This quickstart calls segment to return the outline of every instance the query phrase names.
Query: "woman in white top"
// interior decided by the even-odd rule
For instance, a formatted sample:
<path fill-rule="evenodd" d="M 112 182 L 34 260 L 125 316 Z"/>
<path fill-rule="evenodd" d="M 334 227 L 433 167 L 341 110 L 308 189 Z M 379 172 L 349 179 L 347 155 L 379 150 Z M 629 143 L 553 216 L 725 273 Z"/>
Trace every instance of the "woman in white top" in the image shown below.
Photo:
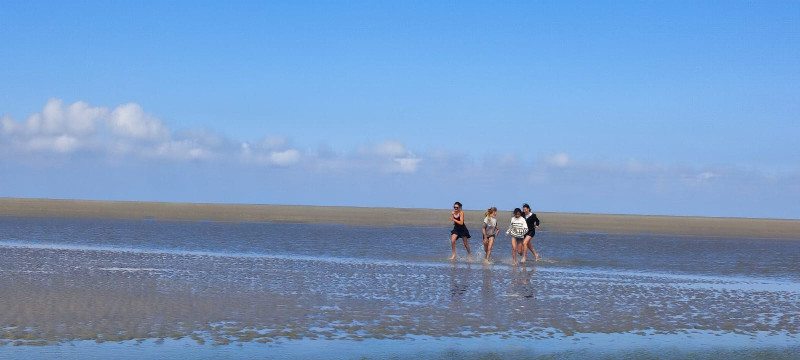
<path fill-rule="evenodd" d="M 500 231 L 497 225 L 497 221 L 495 218 L 497 214 L 497 207 L 491 207 L 484 212 L 486 216 L 483 222 L 483 240 L 485 255 L 485 260 L 489 261 L 495 237 Z"/>
<path fill-rule="evenodd" d="M 509 228 L 506 232 L 506 236 L 511 236 L 512 251 L 513 259 L 513 265 L 517 265 L 517 239 L 519 239 L 520 243 L 524 241 L 525 235 L 528 231 L 527 223 L 524 217 L 522 217 L 522 210 L 518 208 L 514 208 L 514 217 L 512 217 L 511 222 Z"/>

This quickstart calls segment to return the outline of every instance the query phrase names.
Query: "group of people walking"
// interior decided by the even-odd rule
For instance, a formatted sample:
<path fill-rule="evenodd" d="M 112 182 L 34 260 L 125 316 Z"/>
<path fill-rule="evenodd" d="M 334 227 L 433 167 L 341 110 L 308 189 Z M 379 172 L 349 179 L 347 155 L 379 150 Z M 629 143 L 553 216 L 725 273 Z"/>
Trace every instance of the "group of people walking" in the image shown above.
<path fill-rule="evenodd" d="M 525 263 L 528 250 L 534 255 L 534 261 L 538 261 L 539 256 L 532 245 L 532 239 L 535 235 L 535 231 L 538 227 L 540 222 L 536 214 L 532 213 L 530 206 L 526 203 L 521 208 L 515 208 L 508 228 L 504 234 L 511 238 L 513 265 L 517 265 L 517 255 L 521 256 L 521 262 Z M 465 224 L 465 217 L 461 202 L 455 202 L 453 208 L 450 219 L 455 224 L 451 233 L 452 261 L 456 256 L 456 242 L 458 238 L 462 238 L 469 257 L 471 252 L 468 240 L 471 236 Z M 485 260 L 489 262 L 495 238 L 500 232 L 496 218 L 498 210 L 495 206 L 486 210 L 482 228 Z"/>

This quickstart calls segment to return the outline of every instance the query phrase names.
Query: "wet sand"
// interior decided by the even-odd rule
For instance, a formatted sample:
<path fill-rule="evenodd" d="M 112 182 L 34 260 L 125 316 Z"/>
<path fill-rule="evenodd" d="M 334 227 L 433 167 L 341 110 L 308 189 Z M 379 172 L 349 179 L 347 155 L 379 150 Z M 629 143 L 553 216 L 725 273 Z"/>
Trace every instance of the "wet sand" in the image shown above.
<path fill-rule="evenodd" d="M 477 358 L 588 358 L 604 351 L 604 358 L 795 358 L 800 330 L 800 275 L 797 258 L 800 241 L 660 235 L 544 232 L 535 237 L 542 260 L 512 267 L 508 252 L 498 250 L 490 264 L 463 258 L 449 262 L 448 227 L 385 227 L 267 222 L 202 221 L 152 221 L 68 218 L 73 215 L 53 202 L 48 217 L 0 217 L 0 348 L 18 359 L 81 358 L 109 358 L 141 351 L 134 358 L 165 358 L 164 349 L 181 349 L 168 358 L 195 358 L 212 348 L 222 349 L 219 358 L 231 358 L 241 349 L 253 349 L 245 358 L 356 358 L 460 358 L 462 353 Z M 86 217 L 124 217 L 110 211 L 82 214 Z M 360 219 L 374 219 L 395 209 L 378 209 Z M 383 352 L 352 353 L 353 349 L 381 348 Z M 294 208 L 328 214 L 331 208 Z M 478 238 L 472 244 L 478 258 L 482 257 Z M 144 211 L 138 218 L 163 218 Z M 154 204 L 159 207 L 192 205 L 180 204 Z M 447 210 L 427 210 L 439 215 Z M 333 208 L 345 213 L 352 208 Z M 374 241 L 384 236 L 393 241 Z"/>
<path fill-rule="evenodd" d="M 321 223 L 378 226 L 449 226 L 448 216 L 450 209 L 426 209 L 314 206 L 237 204 L 215 204 L 147 202 L 0 198 L 0 216 L 98 218 L 123 219 L 198 220 L 237 222 L 270 222 Z M 598 214 L 544 212 L 534 209 L 542 223 L 541 230 L 563 232 L 592 232 L 637 234 L 642 233 L 659 234 L 789 239 L 800 239 L 800 220 L 740 218 Z M 483 216 L 483 210 L 466 210 L 467 225 L 475 228 Z M 497 217 L 502 220 L 511 217 L 510 211 L 502 211 Z"/>
<path fill-rule="evenodd" d="M 790 341 L 800 335 L 800 312 L 796 282 L 658 274 L 643 272 L 615 272 L 549 267 L 513 267 L 470 264 L 393 263 L 340 259 L 212 255 L 195 253 L 145 252 L 94 248 L 0 247 L 4 263 L 0 268 L 0 345 L 45 345 L 84 340 L 100 343 L 152 339 L 192 339 L 199 344 L 272 343 L 304 339 L 363 341 L 367 339 L 410 340 L 419 335 L 440 338 L 484 338 L 541 340 L 563 338 L 578 340 L 587 334 L 632 334 L 657 340 L 660 335 L 744 334 L 755 338 L 772 335 Z"/>

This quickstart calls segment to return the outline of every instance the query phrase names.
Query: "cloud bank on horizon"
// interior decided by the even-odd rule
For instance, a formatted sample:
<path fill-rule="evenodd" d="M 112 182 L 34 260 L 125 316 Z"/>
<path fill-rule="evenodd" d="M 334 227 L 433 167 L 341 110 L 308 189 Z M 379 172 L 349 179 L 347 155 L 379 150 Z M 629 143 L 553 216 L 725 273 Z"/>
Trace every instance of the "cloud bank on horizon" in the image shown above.
<path fill-rule="evenodd" d="M 147 113 L 136 103 L 123 104 L 111 109 L 107 107 L 94 107 L 82 101 L 67 105 L 60 99 L 49 99 L 41 112 L 32 114 L 23 121 L 19 121 L 6 114 L 0 118 L 0 142 L 5 154 L 13 154 L 24 161 L 27 156 L 44 155 L 65 155 L 80 154 L 115 162 L 121 159 L 182 161 L 236 162 L 244 166 L 309 167 L 332 170 L 374 169 L 383 173 L 415 173 L 422 159 L 418 157 L 397 140 L 386 140 L 376 145 L 362 145 L 355 154 L 333 157 L 292 147 L 288 139 L 280 136 L 266 136 L 260 141 L 241 141 L 225 138 L 209 131 L 171 130 L 157 117 Z"/>
<path fill-rule="evenodd" d="M 520 206 L 515 202 L 528 201 L 545 207 L 541 211 L 562 211 L 724 216 L 792 217 L 792 211 L 761 212 L 738 204 L 756 203 L 768 197 L 797 196 L 800 173 L 775 174 L 725 167 L 670 166 L 633 160 L 624 163 L 575 161 L 567 152 L 552 152 L 536 159 L 521 159 L 518 152 L 510 151 L 479 159 L 464 157 L 455 150 L 413 150 L 397 139 L 367 141 L 347 151 L 337 151 L 324 147 L 302 149 L 285 136 L 269 134 L 256 141 L 227 138 L 210 130 L 172 129 L 159 118 L 133 102 L 112 107 L 94 106 L 82 101 L 66 104 L 60 99 L 49 99 L 41 110 L 20 121 L 4 114 L 0 120 L 0 163 L 7 165 L 6 182 L 11 186 L 16 172 L 30 178 L 30 172 L 60 172 L 43 183 L 64 177 L 68 186 L 50 183 L 46 186 L 53 191 L 29 195 L 62 198 L 78 197 L 99 199 L 282 203 L 372 206 L 437 207 L 453 198 L 481 204 L 496 204 L 510 208 Z M 120 188 L 97 192 L 94 186 L 82 188 L 82 177 L 95 177 L 87 167 L 93 168 L 94 173 L 131 171 L 147 177 L 147 171 L 166 172 L 167 176 L 144 192 L 136 185 L 142 178 L 117 178 Z M 243 189 L 228 191 L 231 196 L 205 193 L 196 186 L 204 181 L 202 171 L 174 182 L 177 172 L 193 172 L 210 165 L 217 173 L 207 181 L 218 181 L 221 187 L 236 187 L 237 178 L 256 174 Z M 176 196 L 153 196 L 153 187 L 171 189 Z M 746 188 L 753 195 L 736 198 L 733 194 Z M 270 194 L 257 189 L 260 185 L 274 189 Z M 3 196 L 21 196 L 10 192 L 7 185 Z M 694 214 L 681 213 L 679 209 L 694 209 Z M 728 204 L 729 209 L 717 209 L 718 204 Z"/>

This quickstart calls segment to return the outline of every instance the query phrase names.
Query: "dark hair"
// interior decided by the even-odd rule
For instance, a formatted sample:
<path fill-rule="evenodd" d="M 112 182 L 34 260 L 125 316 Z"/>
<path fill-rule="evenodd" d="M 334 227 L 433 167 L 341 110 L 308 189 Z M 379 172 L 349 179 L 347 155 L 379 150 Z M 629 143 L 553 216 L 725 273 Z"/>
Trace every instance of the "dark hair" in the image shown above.
<path fill-rule="evenodd" d="M 515 208 L 513 212 L 514 212 L 515 216 L 518 213 L 522 214 L 522 210 L 519 208 Z"/>
<path fill-rule="evenodd" d="M 460 207 L 458 208 L 463 208 L 462 204 L 461 203 L 457 201 L 457 202 L 454 203 L 454 205 L 458 205 Z"/>
<path fill-rule="evenodd" d="M 528 205 L 530 204 L 524 203 L 522 207 L 524 208 L 522 209 L 527 208 L 529 210 L 532 208 Z"/>

